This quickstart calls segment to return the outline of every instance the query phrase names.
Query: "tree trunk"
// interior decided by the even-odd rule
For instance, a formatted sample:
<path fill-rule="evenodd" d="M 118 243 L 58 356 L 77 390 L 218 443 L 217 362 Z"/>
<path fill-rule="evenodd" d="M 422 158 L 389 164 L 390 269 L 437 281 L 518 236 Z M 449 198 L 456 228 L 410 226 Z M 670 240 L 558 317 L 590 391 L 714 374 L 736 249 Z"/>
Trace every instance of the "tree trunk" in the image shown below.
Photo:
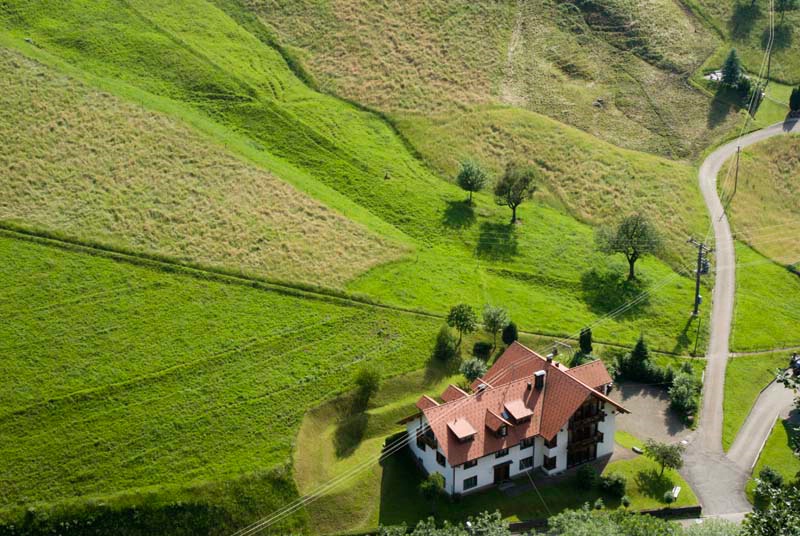
<path fill-rule="evenodd" d="M 516 214 L 516 206 L 512 206 L 512 218 L 511 222 L 512 224 L 516 223 L 517 219 Z"/>
<path fill-rule="evenodd" d="M 473 193 L 470 189 L 469 193 L 469 197 L 468 204 L 471 205 L 472 205 L 472 201 Z"/>
<path fill-rule="evenodd" d="M 665 469 L 665 467 L 663 464 L 661 467 L 661 471 L 659 475 L 659 477 L 662 477 Z"/>
<path fill-rule="evenodd" d="M 635 268 L 634 270 L 636 259 L 634 258 L 632 259 L 628 259 L 629 264 L 629 268 L 628 281 L 633 280 L 636 278 L 635 273 Z"/>

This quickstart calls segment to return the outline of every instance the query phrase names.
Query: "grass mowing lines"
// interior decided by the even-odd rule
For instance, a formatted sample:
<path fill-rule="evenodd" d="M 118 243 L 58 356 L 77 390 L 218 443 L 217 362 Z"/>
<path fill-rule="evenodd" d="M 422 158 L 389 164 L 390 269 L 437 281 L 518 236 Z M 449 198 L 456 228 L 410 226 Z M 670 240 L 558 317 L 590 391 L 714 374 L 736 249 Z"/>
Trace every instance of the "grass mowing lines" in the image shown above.
<path fill-rule="evenodd" d="M 723 414 L 723 429 L 722 440 L 723 448 L 727 451 L 733 443 L 739 431 L 761 391 L 771 382 L 775 379 L 775 371 L 779 368 L 786 368 L 788 361 L 789 352 L 784 351 L 773 353 L 745 356 L 730 357 L 726 368 L 725 387 Z"/>
<path fill-rule="evenodd" d="M 789 347 L 800 345 L 800 333 L 796 330 L 800 322 L 800 278 L 785 267 L 769 261 L 742 243 L 736 242 L 737 271 L 736 276 L 736 300 L 732 330 L 731 351 L 745 351 Z"/>
<path fill-rule="evenodd" d="M 148 111 L 92 89 L 6 49 L 0 49 L 0 69 L 4 74 L 0 83 L 0 135 L 7 140 L 0 152 L 12 165 L 2 187 L 0 218 L 23 221 L 84 239 L 216 266 L 234 266 L 245 273 L 337 285 L 374 264 L 400 256 L 407 247 L 376 235 L 308 197 L 263 170 L 243 162 L 174 119 Z"/>
<path fill-rule="evenodd" d="M 56 502 L 75 497 L 99 496 L 156 485 L 183 486 L 199 480 L 218 480 L 285 464 L 289 457 L 296 428 L 306 408 L 350 386 L 353 366 L 366 360 L 375 362 L 386 375 L 418 368 L 428 355 L 439 321 L 415 315 L 361 306 L 348 306 L 166 273 L 17 240 L 1 238 L 0 249 L 15 261 L 0 272 L 4 287 L 38 280 L 38 266 L 56 266 L 45 286 L 49 292 L 34 293 L 33 298 L 44 305 L 50 296 L 62 292 L 66 295 L 119 279 L 141 288 L 134 298 L 124 292 L 119 301 L 94 301 L 66 306 L 54 314 L 45 310 L 16 315 L 3 323 L 3 341 L 45 332 L 48 317 L 61 332 L 70 333 L 70 328 L 93 327 L 76 340 L 67 336 L 40 346 L 8 352 L 0 367 L 8 379 L 0 393 L 11 411 L 0 416 L 0 435 L 12 440 L 3 443 L 0 466 L 13 484 L 0 489 L 3 505 L 13 506 L 38 502 Z M 8 304 L 0 307 L 0 315 L 9 312 Z"/>

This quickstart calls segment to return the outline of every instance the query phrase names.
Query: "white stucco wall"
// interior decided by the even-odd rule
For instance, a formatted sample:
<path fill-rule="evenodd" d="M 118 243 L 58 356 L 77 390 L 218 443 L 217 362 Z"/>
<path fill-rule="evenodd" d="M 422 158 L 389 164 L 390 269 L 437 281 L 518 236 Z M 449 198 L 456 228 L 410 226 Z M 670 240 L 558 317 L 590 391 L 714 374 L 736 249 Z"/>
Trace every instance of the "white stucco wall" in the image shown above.
<path fill-rule="evenodd" d="M 544 455 L 550 457 L 556 457 L 556 464 L 555 468 L 551 470 L 543 469 L 549 476 L 564 471 L 567 467 L 567 445 L 569 436 L 566 424 L 565 427 L 561 429 L 557 435 L 557 445 L 550 449 L 544 446 Z"/>
<path fill-rule="evenodd" d="M 445 490 L 449 493 L 453 494 L 453 471 L 449 461 L 445 460 L 445 466 L 440 465 L 436 460 L 436 451 L 441 452 L 441 449 L 433 449 L 426 444 L 424 452 L 417 447 L 416 440 L 417 430 L 422 427 L 427 425 L 427 421 L 423 415 L 407 423 L 407 431 L 409 435 L 409 446 L 415 457 L 419 460 L 428 474 L 435 472 L 439 472 L 445 479 Z"/>
<path fill-rule="evenodd" d="M 456 467 L 455 476 L 455 493 L 470 493 L 478 489 L 494 484 L 494 467 L 504 463 L 510 463 L 509 476 L 514 478 L 536 467 L 537 456 L 541 461 L 541 438 L 535 438 L 533 446 L 521 449 L 519 445 L 511 446 L 507 455 L 499 458 L 493 453 L 478 459 L 478 465 L 465 469 L 463 465 Z M 519 465 L 521 459 L 534 456 L 534 466 L 529 469 L 521 470 Z M 468 490 L 463 489 L 464 480 L 473 476 L 477 476 L 477 486 Z"/>
<path fill-rule="evenodd" d="M 603 402 L 601 410 L 606 412 L 605 420 L 598 423 L 598 430 L 604 434 L 604 442 L 598 443 L 597 450 L 597 458 L 613 453 L 614 447 L 615 417 L 616 412 L 616 408 L 608 403 Z"/>

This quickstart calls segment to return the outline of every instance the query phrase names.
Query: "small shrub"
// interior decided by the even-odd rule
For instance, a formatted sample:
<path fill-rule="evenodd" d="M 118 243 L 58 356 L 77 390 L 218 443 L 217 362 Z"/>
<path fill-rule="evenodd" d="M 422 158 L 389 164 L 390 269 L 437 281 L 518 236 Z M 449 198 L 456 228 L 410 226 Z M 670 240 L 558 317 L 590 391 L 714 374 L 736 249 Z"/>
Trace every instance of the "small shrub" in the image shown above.
<path fill-rule="evenodd" d="M 585 490 L 591 490 L 597 484 L 599 476 L 597 471 L 592 465 L 582 465 L 576 473 L 576 479 L 575 481 L 578 488 Z"/>
<path fill-rule="evenodd" d="M 461 366 L 460 371 L 469 382 L 471 383 L 486 374 L 487 366 L 483 360 L 476 358 L 472 358 L 465 361 Z"/>
<path fill-rule="evenodd" d="M 692 415 L 698 410 L 698 402 L 697 397 L 700 390 L 700 385 L 693 376 L 683 373 L 679 373 L 674 379 L 672 385 L 669 389 L 670 404 L 673 409 L 687 416 Z"/>
<path fill-rule="evenodd" d="M 779 488 L 783 486 L 783 476 L 770 466 L 765 466 L 759 473 L 759 479 L 765 482 L 772 487 Z"/>
<path fill-rule="evenodd" d="M 432 473 L 420 483 L 419 488 L 421 494 L 426 500 L 433 503 L 444 493 L 445 483 L 444 477 L 438 472 Z"/>
<path fill-rule="evenodd" d="M 663 502 L 669 505 L 673 503 L 676 499 L 671 490 L 670 490 L 666 492 L 665 493 L 663 497 Z"/>
<path fill-rule="evenodd" d="M 442 361 L 447 361 L 455 357 L 457 353 L 457 340 L 451 329 L 447 325 L 443 325 L 437 335 L 433 353 L 434 357 Z"/>
<path fill-rule="evenodd" d="M 477 341 L 473 346 L 473 355 L 485 361 L 490 357 L 493 346 L 492 344 L 484 341 Z"/>
<path fill-rule="evenodd" d="M 602 510 L 604 507 L 604 503 L 602 499 L 603 498 L 599 498 L 595 501 L 594 505 L 594 509 L 597 510 Z"/>
<path fill-rule="evenodd" d="M 518 339 L 518 329 L 516 324 L 512 321 L 502 330 L 502 341 L 507 345 L 511 344 Z"/>
<path fill-rule="evenodd" d="M 624 495 L 621 499 L 621 503 L 623 507 L 627 508 L 630 507 L 631 503 L 631 502 L 630 498 L 626 495 Z"/>
<path fill-rule="evenodd" d="M 369 366 L 363 366 L 357 373 L 355 379 L 355 383 L 357 387 L 357 396 L 366 403 L 370 398 L 376 394 L 380 387 L 381 374 L 376 368 Z"/>
<path fill-rule="evenodd" d="M 683 362 L 680 369 L 682 373 L 689 374 L 689 375 L 693 374 L 693 368 L 690 362 L 688 360 Z"/>
<path fill-rule="evenodd" d="M 609 474 L 611 475 L 601 477 L 600 482 L 600 486 L 602 490 L 612 496 L 612 497 L 621 498 L 626 494 L 626 479 L 621 475 L 615 473 Z"/>

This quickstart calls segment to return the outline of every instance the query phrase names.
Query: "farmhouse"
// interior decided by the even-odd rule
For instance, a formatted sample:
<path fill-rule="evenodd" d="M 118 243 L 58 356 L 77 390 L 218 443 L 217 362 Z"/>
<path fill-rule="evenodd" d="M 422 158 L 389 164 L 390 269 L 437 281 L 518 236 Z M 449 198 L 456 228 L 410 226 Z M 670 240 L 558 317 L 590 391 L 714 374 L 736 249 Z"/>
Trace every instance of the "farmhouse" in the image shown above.
<path fill-rule="evenodd" d="M 487 373 L 472 384 L 472 395 L 451 384 L 441 395 L 442 404 L 425 395 L 416 404 L 419 412 L 403 420 L 407 427 L 410 448 L 418 463 L 427 473 L 438 472 L 444 476 L 446 493 L 462 494 L 500 483 L 537 468 L 550 475 L 612 453 L 614 444 L 615 414 L 628 411 L 609 397 L 612 380 L 602 361 L 596 361 L 570 369 L 515 342 L 509 346 Z"/>

